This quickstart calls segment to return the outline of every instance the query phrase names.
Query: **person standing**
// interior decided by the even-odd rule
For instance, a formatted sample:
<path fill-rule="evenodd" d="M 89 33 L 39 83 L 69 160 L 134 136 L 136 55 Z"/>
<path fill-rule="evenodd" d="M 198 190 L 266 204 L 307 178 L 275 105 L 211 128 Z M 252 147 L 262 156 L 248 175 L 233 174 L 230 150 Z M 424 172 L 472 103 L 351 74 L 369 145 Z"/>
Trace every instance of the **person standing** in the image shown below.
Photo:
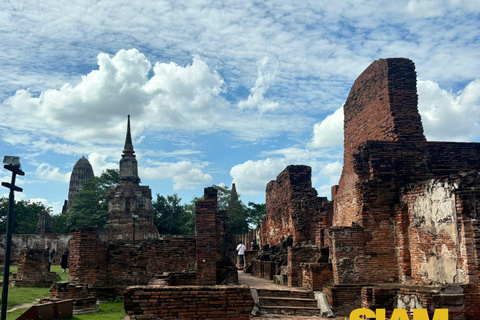
<path fill-rule="evenodd" d="M 243 242 L 241 241 L 240 241 L 236 249 L 238 253 L 239 262 L 238 267 L 239 269 L 243 269 L 244 267 L 244 253 L 246 249 L 245 245 L 241 243 Z"/>
<path fill-rule="evenodd" d="M 69 253 L 65 252 L 64 253 L 61 257 L 61 262 L 60 264 L 62 269 L 62 273 L 65 273 L 67 268 L 68 268 L 68 254 Z"/>
<path fill-rule="evenodd" d="M 54 248 L 51 252 L 50 249 L 50 247 L 47 247 L 48 255 L 48 270 L 49 272 L 52 264 L 55 251 Z"/>

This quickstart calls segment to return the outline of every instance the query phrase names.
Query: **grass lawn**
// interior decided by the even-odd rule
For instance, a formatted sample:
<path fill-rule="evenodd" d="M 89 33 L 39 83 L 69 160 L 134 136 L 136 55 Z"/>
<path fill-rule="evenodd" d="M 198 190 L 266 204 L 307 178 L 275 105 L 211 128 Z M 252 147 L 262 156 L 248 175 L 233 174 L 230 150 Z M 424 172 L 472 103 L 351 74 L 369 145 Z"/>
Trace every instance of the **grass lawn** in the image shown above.
<path fill-rule="evenodd" d="M 61 269 L 60 265 L 52 265 L 50 270 L 53 272 L 56 272 L 60 277 L 61 278 L 56 280 L 59 281 L 68 281 L 68 268 L 67 271 L 64 273 L 62 273 L 62 269 Z"/>
<path fill-rule="evenodd" d="M 100 303 L 100 307 L 101 311 L 97 313 L 81 315 L 75 315 L 70 319 L 75 320 L 121 320 L 125 314 L 123 302 L 111 302 L 107 303 Z M 27 310 L 27 308 L 22 308 L 24 309 L 19 309 L 12 312 L 7 313 L 7 320 L 15 320 Z"/>
<path fill-rule="evenodd" d="M 25 287 L 9 287 L 8 294 L 8 300 L 7 309 L 12 309 L 13 306 L 34 302 L 38 299 L 50 296 L 49 295 L 49 288 Z M 72 318 L 74 320 L 121 320 L 125 313 L 124 310 L 123 302 L 113 302 L 109 303 L 100 303 L 101 312 L 93 314 L 81 315 L 77 315 Z M 58 265 L 51 265 L 51 272 L 56 272 L 60 278 L 56 281 L 68 281 L 68 268 L 66 273 L 62 273 L 62 268 Z M 23 308 L 7 313 L 7 320 L 15 320 L 29 308 Z M 10 271 L 13 272 L 17 272 L 17 266 L 11 266 Z M 1 269 L 3 278 L 3 266 Z"/>
<path fill-rule="evenodd" d="M 107 303 L 100 303 L 100 307 L 101 311 L 98 313 L 82 315 L 77 315 L 72 318 L 74 320 L 121 320 L 125 314 L 123 302 L 111 302 Z"/>

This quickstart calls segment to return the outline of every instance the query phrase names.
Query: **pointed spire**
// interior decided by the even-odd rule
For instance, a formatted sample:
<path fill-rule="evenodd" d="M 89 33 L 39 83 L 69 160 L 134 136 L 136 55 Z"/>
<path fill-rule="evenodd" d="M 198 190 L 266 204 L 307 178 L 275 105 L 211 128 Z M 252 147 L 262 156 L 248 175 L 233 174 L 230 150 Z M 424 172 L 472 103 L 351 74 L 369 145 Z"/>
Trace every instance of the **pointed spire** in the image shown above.
<path fill-rule="evenodd" d="M 120 181 L 125 182 L 129 181 L 138 184 L 140 180 L 138 176 L 138 166 L 136 158 L 134 154 L 135 152 L 133 146 L 131 135 L 130 122 L 130 115 L 128 115 L 127 126 L 127 131 L 123 153 L 120 162 Z"/>
<path fill-rule="evenodd" d="M 134 153 L 133 145 L 131 136 L 130 121 L 130 115 L 128 115 L 127 126 L 127 131 L 124 148 L 123 153 Z"/>

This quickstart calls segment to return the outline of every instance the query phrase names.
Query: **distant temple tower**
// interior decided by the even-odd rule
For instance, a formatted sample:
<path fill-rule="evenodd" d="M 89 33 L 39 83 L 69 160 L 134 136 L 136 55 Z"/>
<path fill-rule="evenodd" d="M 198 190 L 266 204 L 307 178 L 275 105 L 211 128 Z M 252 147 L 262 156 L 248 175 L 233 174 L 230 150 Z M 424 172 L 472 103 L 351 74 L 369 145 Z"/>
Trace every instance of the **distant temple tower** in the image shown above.
<path fill-rule="evenodd" d="M 68 214 L 72 204 L 74 200 L 77 193 L 83 189 L 83 183 L 95 176 L 94 175 L 93 168 L 87 159 L 83 155 L 77 162 L 74 166 L 71 176 L 70 180 L 69 189 L 68 200 L 66 200 L 62 209 L 62 214 Z"/>
<path fill-rule="evenodd" d="M 39 214 L 36 231 L 37 234 L 49 234 L 53 233 L 52 222 L 52 218 L 49 213 L 45 210 Z"/>
<path fill-rule="evenodd" d="M 130 116 L 128 116 L 127 125 L 127 131 L 124 149 L 119 165 L 119 182 L 118 186 L 110 188 L 108 195 L 108 210 L 107 227 L 109 230 L 109 241 L 132 241 L 133 237 L 133 225 L 135 222 L 135 240 L 140 240 L 157 239 L 159 235 L 158 231 L 153 222 L 152 197 L 150 188 L 147 186 L 139 186 L 140 179 L 138 175 L 138 164 L 134 152 L 130 127 Z"/>

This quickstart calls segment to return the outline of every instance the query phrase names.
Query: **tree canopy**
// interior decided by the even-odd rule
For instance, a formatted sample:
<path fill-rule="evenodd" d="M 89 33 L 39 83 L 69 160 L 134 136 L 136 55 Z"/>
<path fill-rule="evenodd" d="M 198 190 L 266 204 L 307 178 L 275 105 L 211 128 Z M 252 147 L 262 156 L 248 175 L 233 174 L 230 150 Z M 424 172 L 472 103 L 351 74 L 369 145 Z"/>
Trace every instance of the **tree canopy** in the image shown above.
<path fill-rule="evenodd" d="M 108 204 L 108 190 L 114 185 L 118 184 L 119 178 L 119 171 L 116 169 L 108 169 L 102 173 L 100 177 L 92 177 L 83 184 L 83 189 L 77 193 L 71 206 L 69 215 L 66 219 L 66 225 L 68 229 L 86 226 L 104 226 L 107 220 Z"/>
<path fill-rule="evenodd" d="M 39 214 L 44 210 L 50 211 L 50 209 L 47 209 L 42 203 L 38 202 L 31 202 L 23 200 L 15 201 L 13 209 L 14 213 L 13 221 L 12 225 L 13 229 L 12 230 L 13 234 L 32 234 L 36 233 L 36 229 L 38 221 Z M 3 196 L 0 200 L 0 232 L 5 233 L 6 231 L 8 207 L 8 198 Z"/>
<path fill-rule="evenodd" d="M 186 206 L 181 204 L 182 199 L 176 193 L 165 197 L 158 194 L 156 200 L 152 204 L 154 212 L 154 222 L 160 234 L 187 235 L 195 233 L 195 217 L 191 210 L 187 210 Z"/>
<path fill-rule="evenodd" d="M 266 205 L 265 203 L 259 204 L 252 202 L 248 202 L 248 206 L 245 213 L 247 223 L 248 223 L 250 229 L 253 230 L 260 228 L 261 223 L 263 220 L 266 214 Z"/>

